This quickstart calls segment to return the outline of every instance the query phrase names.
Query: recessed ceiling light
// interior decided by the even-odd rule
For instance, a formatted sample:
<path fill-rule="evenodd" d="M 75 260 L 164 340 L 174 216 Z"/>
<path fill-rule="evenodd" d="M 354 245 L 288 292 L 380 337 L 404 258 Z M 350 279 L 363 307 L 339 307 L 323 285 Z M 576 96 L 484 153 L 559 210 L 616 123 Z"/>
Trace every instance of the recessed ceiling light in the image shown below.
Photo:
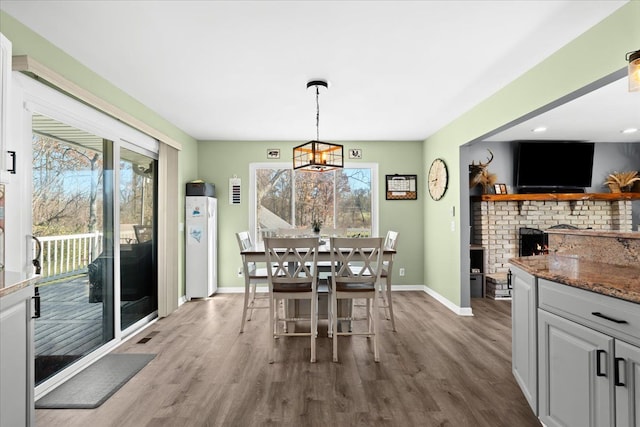
<path fill-rule="evenodd" d="M 532 128 L 532 132 L 539 133 L 545 132 L 547 129 L 546 127 L 542 126 L 538 127 L 537 127 L 533 129 Z"/>
<path fill-rule="evenodd" d="M 630 134 L 638 132 L 638 129 L 636 128 L 629 128 L 622 130 L 621 133 L 626 134 Z"/>

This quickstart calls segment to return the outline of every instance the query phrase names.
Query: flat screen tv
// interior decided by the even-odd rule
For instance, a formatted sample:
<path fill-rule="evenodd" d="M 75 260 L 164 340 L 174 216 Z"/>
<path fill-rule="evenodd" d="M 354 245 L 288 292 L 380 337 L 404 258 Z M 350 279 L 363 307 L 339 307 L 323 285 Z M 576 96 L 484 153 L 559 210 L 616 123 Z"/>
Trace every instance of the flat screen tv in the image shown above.
<path fill-rule="evenodd" d="M 594 143 L 580 142 L 550 141 L 519 141 L 516 150 L 515 169 L 516 185 L 520 193 L 533 192 L 584 192 L 585 188 L 591 186 L 594 154 Z"/>

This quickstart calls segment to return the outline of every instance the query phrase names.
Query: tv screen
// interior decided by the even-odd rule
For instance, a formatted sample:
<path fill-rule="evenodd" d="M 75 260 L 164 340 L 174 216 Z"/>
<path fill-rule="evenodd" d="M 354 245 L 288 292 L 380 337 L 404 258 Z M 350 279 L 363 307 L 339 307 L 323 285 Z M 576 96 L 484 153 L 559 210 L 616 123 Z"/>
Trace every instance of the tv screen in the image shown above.
<path fill-rule="evenodd" d="M 520 190 L 535 189 L 548 191 L 561 190 L 580 190 L 591 186 L 594 150 L 594 143 L 578 142 L 544 141 L 521 141 L 517 146 L 515 166 L 516 185 Z"/>

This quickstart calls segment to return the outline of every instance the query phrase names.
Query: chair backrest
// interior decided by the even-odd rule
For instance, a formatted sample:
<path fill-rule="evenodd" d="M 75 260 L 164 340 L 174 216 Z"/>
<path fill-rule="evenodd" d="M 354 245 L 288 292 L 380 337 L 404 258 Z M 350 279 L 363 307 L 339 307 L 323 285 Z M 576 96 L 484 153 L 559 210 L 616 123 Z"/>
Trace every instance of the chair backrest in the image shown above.
<path fill-rule="evenodd" d="M 287 289 L 287 285 L 293 285 L 296 287 L 289 289 L 299 291 L 303 285 L 309 290 L 316 289 L 317 269 L 317 259 L 319 240 L 314 237 L 309 238 L 265 238 L 265 253 L 267 258 L 267 262 L 273 267 L 268 270 L 269 285 L 271 290 Z"/>
<path fill-rule="evenodd" d="M 337 283 L 351 283 L 374 284 L 379 280 L 382 270 L 383 238 L 341 238 L 331 237 L 330 242 L 331 265 L 333 280 Z"/>
<path fill-rule="evenodd" d="M 134 230 L 138 243 L 142 243 L 153 240 L 153 227 L 150 225 L 134 225 Z"/>
<path fill-rule="evenodd" d="M 395 250 L 397 249 L 398 234 L 399 233 L 391 230 L 390 229 L 387 233 L 384 244 L 384 249 L 386 250 L 390 249 Z"/>
<path fill-rule="evenodd" d="M 248 231 L 244 231 L 236 233 L 236 236 L 240 251 L 244 251 L 253 246 L 250 234 Z"/>

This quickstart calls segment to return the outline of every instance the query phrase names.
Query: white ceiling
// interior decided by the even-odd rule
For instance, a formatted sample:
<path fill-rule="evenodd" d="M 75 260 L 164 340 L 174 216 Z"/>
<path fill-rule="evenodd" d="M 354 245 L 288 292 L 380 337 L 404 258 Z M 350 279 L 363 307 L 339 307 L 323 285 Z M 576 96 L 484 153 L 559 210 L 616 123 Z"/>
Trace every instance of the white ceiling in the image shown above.
<path fill-rule="evenodd" d="M 327 79 L 332 86 L 320 95 L 320 138 L 327 140 L 422 140 L 482 101 L 622 6 L 626 1 L 611 0 L 497 1 L 35 1 L 1 0 L 0 8 L 198 140 L 305 140 L 315 138 L 315 95 L 305 84 L 311 79 Z M 575 129 L 577 124 L 560 122 L 555 124 Z"/>

